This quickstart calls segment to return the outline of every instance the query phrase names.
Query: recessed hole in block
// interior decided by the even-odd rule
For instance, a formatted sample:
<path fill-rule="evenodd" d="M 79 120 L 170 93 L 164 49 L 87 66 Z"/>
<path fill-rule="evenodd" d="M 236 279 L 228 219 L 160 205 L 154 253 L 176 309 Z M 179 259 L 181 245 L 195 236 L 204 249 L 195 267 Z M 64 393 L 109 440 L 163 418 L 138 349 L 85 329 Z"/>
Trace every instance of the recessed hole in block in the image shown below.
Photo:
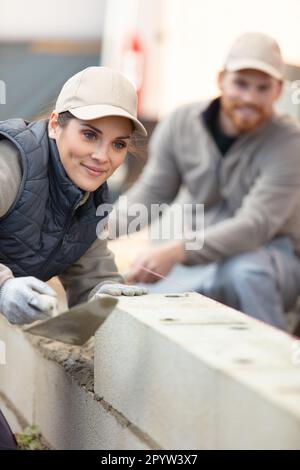
<path fill-rule="evenodd" d="M 240 364 L 246 364 L 244 365 L 252 364 L 253 362 L 253 360 L 249 358 L 238 358 L 233 361 L 236 362 Z"/>
<path fill-rule="evenodd" d="M 184 297 L 184 295 L 178 294 L 166 294 L 165 297 L 171 298 L 175 298 Z"/>
<path fill-rule="evenodd" d="M 231 326 L 228 328 L 235 330 L 247 330 L 250 328 L 246 325 L 233 325 L 235 326 Z"/>

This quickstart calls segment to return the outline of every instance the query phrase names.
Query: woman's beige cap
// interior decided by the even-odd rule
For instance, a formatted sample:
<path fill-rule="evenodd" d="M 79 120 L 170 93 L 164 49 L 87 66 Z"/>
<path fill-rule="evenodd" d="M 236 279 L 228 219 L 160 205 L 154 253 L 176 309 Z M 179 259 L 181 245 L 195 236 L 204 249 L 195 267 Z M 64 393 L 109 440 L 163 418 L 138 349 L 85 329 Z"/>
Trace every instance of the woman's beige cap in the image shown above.
<path fill-rule="evenodd" d="M 238 38 L 233 44 L 227 56 L 224 67 L 228 71 L 236 71 L 244 69 L 253 69 L 261 71 L 277 79 L 282 80 L 284 77 L 284 64 L 278 43 L 272 38 L 262 33 L 246 33 Z"/>
<path fill-rule="evenodd" d="M 112 116 L 120 116 L 129 118 L 133 123 L 136 131 L 146 136 L 148 132 L 137 118 L 137 94 L 134 86 L 124 75 L 112 69 L 105 67 L 93 66 L 85 69 L 72 76 L 63 86 L 56 102 L 55 109 L 57 113 L 68 111 L 76 117 L 83 120 L 91 120 L 103 117 Z"/>

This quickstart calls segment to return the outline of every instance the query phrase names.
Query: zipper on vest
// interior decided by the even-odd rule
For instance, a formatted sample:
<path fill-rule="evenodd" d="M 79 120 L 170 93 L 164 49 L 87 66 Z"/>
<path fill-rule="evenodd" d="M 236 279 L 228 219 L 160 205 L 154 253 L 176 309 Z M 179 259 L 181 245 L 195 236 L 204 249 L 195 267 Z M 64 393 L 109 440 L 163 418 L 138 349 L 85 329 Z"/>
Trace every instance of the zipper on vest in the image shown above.
<path fill-rule="evenodd" d="M 80 196 L 77 200 L 72 209 L 70 214 L 64 227 L 62 236 L 58 242 L 50 253 L 47 259 L 52 258 L 53 257 L 58 249 L 64 242 L 72 221 L 72 219 L 77 208 L 78 208 L 83 196 Z M 48 264 L 48 260 L 41 266 L 41 272 L 40 276 L 42 277 L 44 273 L 45 269 L 45 266 L 49 265 Z"/>

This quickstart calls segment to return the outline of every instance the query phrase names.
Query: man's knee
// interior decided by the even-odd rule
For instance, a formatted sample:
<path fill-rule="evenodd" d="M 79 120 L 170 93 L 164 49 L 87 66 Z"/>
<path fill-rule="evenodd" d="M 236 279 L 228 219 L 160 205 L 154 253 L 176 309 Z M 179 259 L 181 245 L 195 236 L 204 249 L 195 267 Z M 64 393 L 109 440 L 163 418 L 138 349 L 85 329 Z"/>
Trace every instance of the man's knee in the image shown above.
<path fill-rule="evenodd" d="M 236 298 L 249 287 L 254 288 L 255 290 L 255 285 L 260 286 L 263 281 L 272 277 L 269 267 L 266 263 L 258 262 L 258 258 L 256 255 L 248 254 L 243 254 L 228 259 L 220 263 L 213 284 L 210 285 L 208 290 L 205 294 L 217 300 L 225 302 L 229 299 Z"/>

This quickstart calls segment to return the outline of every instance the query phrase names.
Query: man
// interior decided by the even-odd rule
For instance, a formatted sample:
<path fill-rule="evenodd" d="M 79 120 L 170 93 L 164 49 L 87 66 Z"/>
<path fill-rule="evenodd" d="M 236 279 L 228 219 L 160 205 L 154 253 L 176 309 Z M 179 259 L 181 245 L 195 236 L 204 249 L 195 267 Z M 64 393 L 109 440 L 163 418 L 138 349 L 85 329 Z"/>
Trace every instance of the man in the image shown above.
<path fill-rule="evenodd" d="M 205 210 L 204 246 L 190 250 L 185 242 L 173 240 L 145 251 L 132 266 L 130 281 L 152 283 L 160 279 L 152 271 L 162 276 L 168 276 L 168 280 L 158 282 L 156 291 L 187 289 L 193 289 L 199 292 L 280 328 L 285 329 L 284 311 L 289 309 L 295 304 L 300 288 L 300 159 L 300 129 L 297 123 L 287 116 L 276 115 L 273 108 L 282 91 L 284 66 L 279 47 L 273 39 L 260 33 L 247 33 L 239 38 L 232 46 L 218 79 L 221 96 L 211 102 L 190 104 L 176 110 L 158 125 L 150 143 L 150 158 L 139 180 L 127 194 L 129 207 L 136 202 L 144 204 L 150 210 L 151 203 L 172 203 L 182 183 L 189 190 L 191 201 L 204 204 Z M 118 206 L 120 218 L 126 216 Z"/>

